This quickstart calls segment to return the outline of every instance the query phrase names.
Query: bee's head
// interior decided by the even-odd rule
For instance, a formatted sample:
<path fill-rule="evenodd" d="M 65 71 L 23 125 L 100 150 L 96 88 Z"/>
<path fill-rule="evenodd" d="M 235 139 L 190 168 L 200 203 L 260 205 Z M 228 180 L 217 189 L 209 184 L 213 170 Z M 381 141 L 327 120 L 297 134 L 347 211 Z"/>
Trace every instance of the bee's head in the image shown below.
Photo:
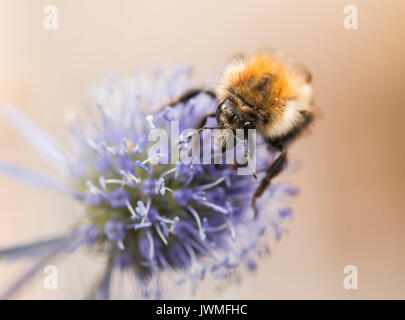
<path fill-rule="evenodd" d="M 218 124 L 219 128 L 226 128 L 235 130 L 238 129 L 254 129 L 268 121 L 268 115 L 262 107 L 249 104 L 241 95 L 230 94 L 223 98 L 217 109 L 216 113 L 216 117 Z"/>
<path fill-rule="evenodd" d="M 282 112 L 283 103 L 279 103 L 278 95 L 275 95 L 272 89 L 272 83 L 276 76 L 270 75 L 260 77 L 254 76 L 239 78 L 238 83 L 225 86 L 220 92 L 220 103 L 216 112 L 216 116 L 218 124 L 221 128 L 238 129 L 255 129 L 277 119 Z"/>

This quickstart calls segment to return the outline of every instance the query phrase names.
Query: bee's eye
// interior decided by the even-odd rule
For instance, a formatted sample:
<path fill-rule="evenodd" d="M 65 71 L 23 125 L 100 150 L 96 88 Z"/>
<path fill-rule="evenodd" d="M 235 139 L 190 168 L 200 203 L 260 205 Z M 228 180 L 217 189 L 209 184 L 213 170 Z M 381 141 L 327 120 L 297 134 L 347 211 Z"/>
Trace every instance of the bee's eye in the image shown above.
<path fill-rule="evenodd" d="M 233 115 L 231 118 L 231 122 L 236 122 L 238 118 L 236 115 Z"/>

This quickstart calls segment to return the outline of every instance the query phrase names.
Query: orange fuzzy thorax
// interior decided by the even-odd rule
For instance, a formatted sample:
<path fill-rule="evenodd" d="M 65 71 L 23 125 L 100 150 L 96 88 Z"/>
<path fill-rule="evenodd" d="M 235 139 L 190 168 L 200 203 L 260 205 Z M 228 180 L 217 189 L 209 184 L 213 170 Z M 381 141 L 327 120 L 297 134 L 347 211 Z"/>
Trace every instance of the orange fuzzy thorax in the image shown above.
<path fill-rule="evenodd" d="M 258 106 L 264 109 L 272 108 L 275 117 L 281 110 L 287 101 L 295 98 L 297 87 L 297 80 L 293 70 L 288 67 L 273 57 L 268 55 L 260 54 L 249 59 L 236 61 L 230 64 L 224 73 L 220 93 L 226 94 L 232 92 L 243 97 L 248 102 L 253 105 Z M 260 86 L 261 82 L 267 78 L 271 79 L 263 86 Z"/>

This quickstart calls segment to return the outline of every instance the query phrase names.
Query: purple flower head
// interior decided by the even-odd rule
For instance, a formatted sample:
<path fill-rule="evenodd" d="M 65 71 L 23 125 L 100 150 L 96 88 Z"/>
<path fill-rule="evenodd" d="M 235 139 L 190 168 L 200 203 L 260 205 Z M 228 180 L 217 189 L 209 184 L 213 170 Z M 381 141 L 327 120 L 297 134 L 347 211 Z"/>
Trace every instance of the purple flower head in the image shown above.
<path fill-rule="evenodd" d="M 100 194 L 96 194 L 89 192 L 91 191 L 86 191 L 84 195 L 84 200 L 87 204 L 97 206 L 101 204 L 104 200 L 103 196 Z"/>
<path fill-rule="evenodd" d="M 124 249 L 123 241 L 124 241 L 126 234 L 126 225 L 122 222 L 119 220 L 115 220 L 117 221 L 109 221 L 105 224 L 104 229 L 104 230 L 106 234 L 110 241 L 111 240 L 116 241 L 120 249 Z"/>
<path fill-rule="evenodd" d="M 104 86 L 94 91 L 94 98 L 97 108 L 89 131 L 85 121 L 77 121 L 72 131 L 76 153 L 68 155 L 46 134 L 13 109 L 9 113 L 9 117 L 23 133 L 33 143 L 40 155 L 58 169 L 66 173 L 74 172 L 68 187 L 47 176 L 42 176 L 7 165 L 0 164 L 0 170 L 18 178 L 23 177 L 31 183 L 66 192 L 84 204 L 84 219 L 78 223 L 85 226 L 81 232 L 73 231 L 75 244 L 88 246 L 98 253 L 102 252 L 108 259 L 107 271 L 100 286 L 107 297 L 112 270 L 130 269 L 145 297 L 162 297 L 162 280 L 166 275 L 172 282 L 193 288 L 201 281 L 211 281 L 231 278 L 237 268 L 258 269 L 258 259 L 268 252 L 268 240 L 279 238 L 283 233 L 282 221 L 291 215 L 290 209 L 286 209 L 285 200 L 296 194 L 296 188 L 275 182 L 260 200 L 258 218 L 254 219 L 250 201 L 258 182 L 249 175 L 238 175 L 236 169 L 229 165 L 201 164 L 170 164 L 156 163 L 148 155 L 150 144 L 148 140 L 149 133 L 156 128 L 166 130 L 170 136 L 171 121 L 179 121 L 180 130 L 195 128 L 205 114 L 215 111 L 219 102 L 205 94 L 201 94 L 188 101 L 154 113 L 150 111 L 187 90 L 191 69 L 183 67 L 167 73 L 161 71 L 152 80 L 139 72 L 124 81 L 116 77 L 108 79 Z M 264 144 L 258 137 L 256 150 L 258 159 L 256 168 L 260 178 L 272 157 Z M 207 123 L 215 125 L 215 118 L 210 118 Z M 167 292 L 170 297 L 179 290 Z"/>
<path fill-rule="evenodd" d="M 116 169 L 118 172 L 123 171 L 133 173 L 135 168 L 135 164 L 133 160 L 130 156 L 126 155 L 125 156 L 119 157 L 117 162 Z"/>
<path fill-rule="evenodd" d="M 127 191 L 123 188 L 117 188 L 109 194 L 109 202 L 112 208 L 118 208 L 125 207 L 127 202 L 130 200 L 130 197 Z"/>
<path fill-rule="evenodd" d="M 104 155 L 100 155 L 94 159 L 94 168 L 98 171 L 102 173 L 103 172 L 107 172 L 111 167 L 111 161 L 108 157 Z"/>

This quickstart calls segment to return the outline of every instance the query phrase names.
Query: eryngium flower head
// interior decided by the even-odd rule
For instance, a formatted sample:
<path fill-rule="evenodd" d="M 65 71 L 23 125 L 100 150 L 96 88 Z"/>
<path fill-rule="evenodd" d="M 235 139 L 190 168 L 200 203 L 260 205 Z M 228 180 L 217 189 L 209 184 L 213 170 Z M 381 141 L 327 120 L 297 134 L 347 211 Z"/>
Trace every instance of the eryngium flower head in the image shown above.
<path fill-rule="evenodd" d="M 180 285 L 192 284 L 191 289 L 195 289 L 197 284 L 207 280 L 233 278 L 241 266 L 253 271 L 257 266 L 257 259 L 269 253 L 267 235 L 277 240 L 283 232 L 281 221 L 290 215 L 290 209 L 284 206 L 285 199 L 295 194 L 296 188 L 278 183 L 273 184 L 261 199 L 258 218 L 254 220 L 250 200 L 258 182 L 248 175 L 239 175 L 233 166 L 225 165 L 187 163 L 163 164 L 161 159 L 151 159 L 148 152 L 151 144 L 148 140 L 150 131 L 157 128 L 165 129 L 170 134 L 171 124 L 178 120 L 179 132 L 187 128 L 195 128 L 205 114 L 215 111 L 218 103 L 208 95 L 201 94 L 186 102 L 152 113 L 152 109 L 186 91 L 190 75 L 190 69 L 182 67 L 169 73 L 157 72 L 152 79 L 138 72 L 128 79 L 109 78 L 102 87 L 94 91 L 96 110 L 88 111 L 86 121 L 76 117 L 71 119 L 72 153 L 68 155 L 34 127 L 26 128 L 27 119 L 11 108 L 8 112 L 9 117 L 29 138 L 28 128 L 44 141 L 35 141 L 38 150 L 53 164 L 69 173 L 71 183 L 67 188 L 76 199 L 84 204 L 85 218 L 79 222 L 67 242 L 71 252 L 83 245 L 108 257 L 107 271 L 99 286 L 100 297 L 107 298 L 112 270 L 127 270 L 135 277 L 144 297 L 159 298 L 164 292 L 161 279 L 166 275 Z M 258 139 L 256 148 L 258 173 L 262 172 L 274 157 Z M 21 177 L 14 167 L 2 165 L 2 169 L 15 177 Z M 53 183 L 44 180 L 42 184 L 53 187 Z M 156 156 L 170 157 L 170 148 L 168 154 L 162 153 Z M 212 148 L 210 144 L 203 143 L 204 148 Z M 212 125 L 216 119 L 209 119 Z M 180 147 L 187 148 L 187 142 Z M 174 292 L 166 292 L 170 297 Z"/>

